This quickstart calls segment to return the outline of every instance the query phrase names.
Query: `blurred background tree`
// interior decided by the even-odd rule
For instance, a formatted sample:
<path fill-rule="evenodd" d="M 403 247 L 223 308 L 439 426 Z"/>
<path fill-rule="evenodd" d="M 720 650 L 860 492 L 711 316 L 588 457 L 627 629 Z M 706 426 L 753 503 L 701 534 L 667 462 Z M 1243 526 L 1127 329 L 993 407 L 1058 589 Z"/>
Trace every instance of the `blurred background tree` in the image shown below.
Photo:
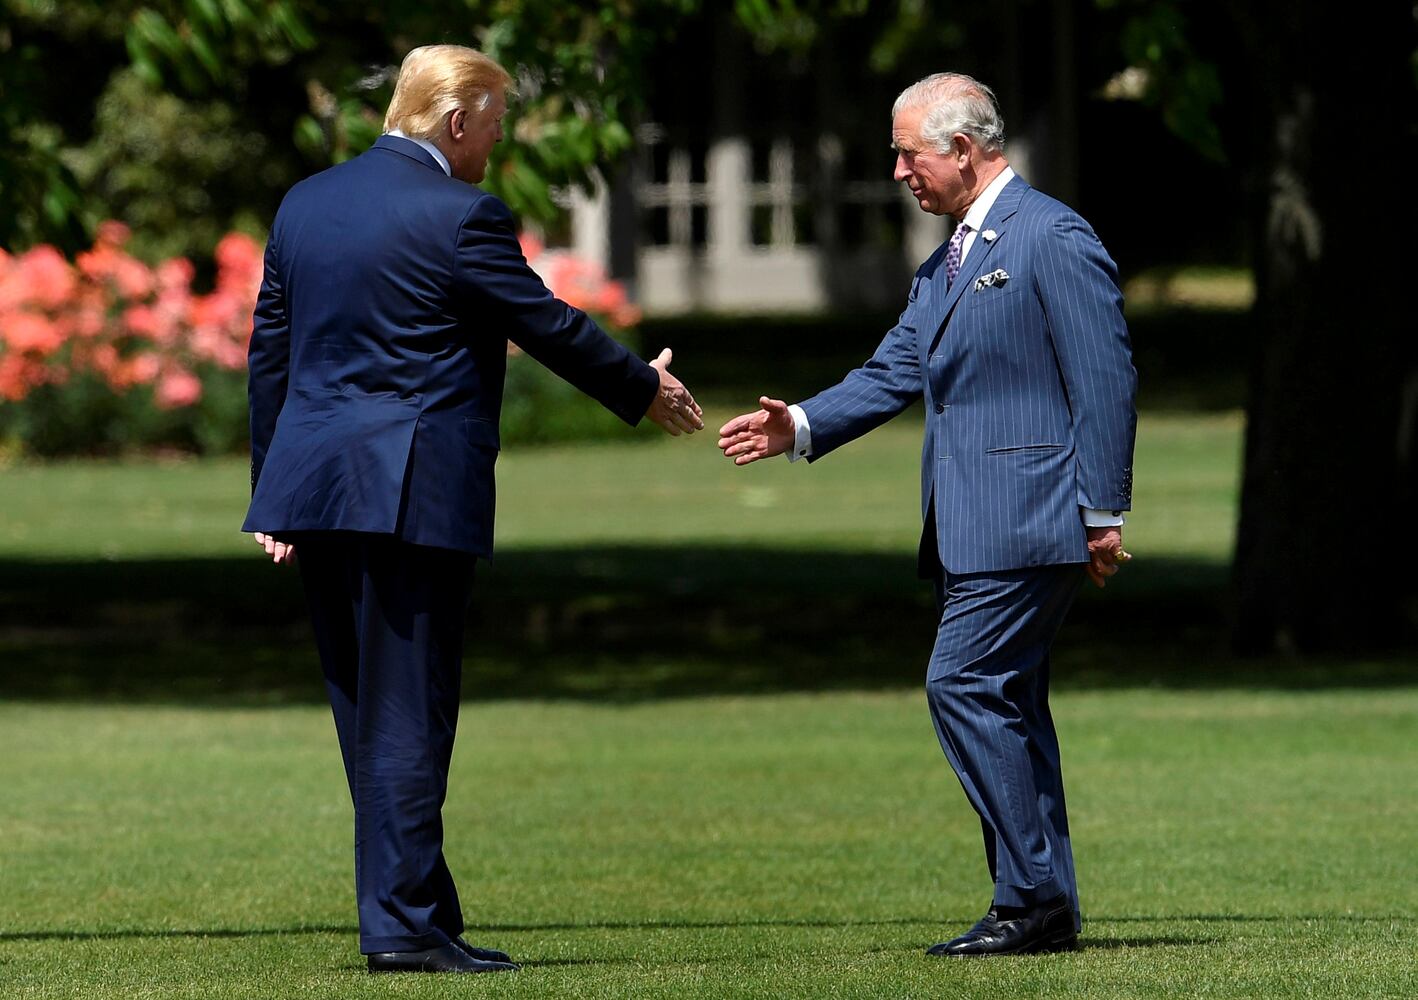
<path fill-rule="evenodd" d="M 1412 5 L 1374 4 L 1361 16 L 1340 16 L 1322 4 L 1178 4 L 1158 0 L 1099 0 L 1123 16 L 1121 38 L 1141 101 L 1158 109 L 1167 125 L 1204 159 L 1225 163 L 1242 177 L 1248 255 L 1257 286 L 1248 345 L 1248 426 L 1234 577 L 1237 646 L 1255 653 L 1382 648 L 1418 625 L 1418 590 L 1411 568 L 1418 557 L 1418 534 L 1407 524 L 1418 501 L 1418 342 L 1400 331 L 1412 327 L 1406 284 L 1381 278 L 1371 249 L 1388 234 L 1414 231 L 1412 192 L 1389 198 L 1386 179 L 1414 176 L 1418 62 Z M 1225 210 L 1201 186 L 1177 193 L 1198 227 L 1226 229 Z"/>
<path fill-rule="evenodd" d="M 594 167 L 613 163 L 632 147 L 632 127 L 646 90 L 646 59 L 705 7 L 702 0 L 440 0 L 411 4 L 383 0 L 359 5 L 303 0 L 0 0 L 0 140 L 0 244 L 16 250 L 46 240 L 72 252 L 86 243 L 101 218 L 116 218 L 134 227 L 133 251 L 149 259 L 176 253 L 202 256 L 232 227 L 258 234 L 287 187 L 302 175 L 360 153 L 378 137 L 400 58 L 414 45 L 443 41 L 475 44 L 514 71 L 519 93 L 507 123 L 513 140 L 496 150 L 486 185 L 524 218 L 546 224 L 561 215 L 554 190 L 587 182 Z M 867 16 L 866 0 L 735 0 L 737 22 L 764 48 L 801 56 L 812 49 L 826 22 Z M 961 36 L 954 22 L 935 22 L 920 2 L 904 2 L 890 16 L 872 21 L 881 38 L 872 58 L 876 72 L 889 71 L 906 51 Z"/>

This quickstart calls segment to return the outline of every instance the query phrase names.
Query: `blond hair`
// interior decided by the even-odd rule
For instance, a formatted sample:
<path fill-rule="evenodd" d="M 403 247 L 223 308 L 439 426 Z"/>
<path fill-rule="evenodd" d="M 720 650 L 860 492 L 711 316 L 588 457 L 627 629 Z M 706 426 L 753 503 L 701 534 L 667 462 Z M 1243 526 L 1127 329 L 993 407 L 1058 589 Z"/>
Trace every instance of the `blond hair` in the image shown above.
<path fill-rule="evenodd" d="M 439 134 L 450 114 L 458 108 L 479 113 L 487 108 L 494 92 L 506 93 L 512 87 L 512 77 L 500 64 L 480 52 L 464 46 L 442 44 L 417 47 L 409 52 L 402 63 L 393 95 L 384 120 L 384 132 L 400 129 L 408 137 L 431 140 Z"/>

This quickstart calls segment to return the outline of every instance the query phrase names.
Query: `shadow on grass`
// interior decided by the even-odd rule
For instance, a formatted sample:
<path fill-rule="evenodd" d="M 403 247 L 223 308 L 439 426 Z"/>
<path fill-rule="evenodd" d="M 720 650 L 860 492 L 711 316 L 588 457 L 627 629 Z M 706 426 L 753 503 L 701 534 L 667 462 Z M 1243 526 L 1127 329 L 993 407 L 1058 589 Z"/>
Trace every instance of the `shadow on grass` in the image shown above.
<path fill-rule="evenodd" d="M 1160 935 L 1156 936 L 1139 936 L 1113 939 L 1083 938 L 1080 942 L 1080 951 L 1099 951 L 1161 947 L 1192 947 L 1210 945 L 1219 941 L 1220 937 L 1206 937 L 1191 935 Z"/>
<path fill-rule="evenodd" d="M 468 927 L 467 936 L 475 939 L 484 934 L 593 931 L 664 931 L 731 930 L 743 928 L 832 929 L 908 926 L 947 926 L 952 920 L 918 916 L 859 920 L 782 918 L 722 920 L 599 920 L 487 924 Z M 286 927 L 230 928 L 130 928 L 101 931 L 45 929 L 0 932 L 0 942 L 28 942 L 142 939 L 235 938 L 316 935 L 357 935 L 356 925 L 299 925 Z M 1212 923 L 1236 924 L 1383 923 L 1418 923 L 1418 915 L 1314 914 L 1188 914 L 1137 916 L 1089 916 L 1090 925 L 1119 923 L 1134 924 Z M 1084 930 L 1084 950 L 1100 950 L 1161 946 L 1188 946 L 1214 943 L 1218 938 L 1192 934 L 1147 934 L 1108 938 L 1097 938 Z M 560 964 L 555 961 L 531 961 L 531 965 Z M 968 918 L 961 916 L 952 923 L 968 922 Z"/>
<path fill-rule="evenodd" d="M 920 684 L 933 636 L 934 608 L 929 586 L 915 579 L 912 553 L 833 552 L 743 547 L 622 547 L 508 550 L 481 568 L 470 618 L 465 694 L 472 700 L 542 697 L 608 700 L 786 691 L 899 689 Z M 324 701 L 296 574 L 254 559 L 60 563 L 0 561 L 0 697 L 15 699 L 125 701 L 183 704 L 261 704 Z M 1418 684 L 1418 666 L 1411 655 L 1362 660 L 1239 660 L 1227 653 L 1226 567 L 1214 563 L 1159 559 L 1137 563 L 1102 594 L 1086 588 L 1055 648 L 1054 684 L 1062 689 L 1130 686 L 1312 688 Z"/>

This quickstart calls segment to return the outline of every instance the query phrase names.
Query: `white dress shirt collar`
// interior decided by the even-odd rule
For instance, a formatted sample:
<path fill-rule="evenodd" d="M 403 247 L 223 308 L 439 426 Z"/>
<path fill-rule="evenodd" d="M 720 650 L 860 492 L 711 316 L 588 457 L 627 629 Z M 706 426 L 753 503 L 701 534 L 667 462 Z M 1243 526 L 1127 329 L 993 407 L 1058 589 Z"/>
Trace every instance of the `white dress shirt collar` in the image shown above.
<path fill-rule="evenodd" d="M 409 136 L 396 128 L 386 134 L 407 140 L 415 143 L 430 153 L 442 169 L 445 174 L 451 176 L 451 167 L 445 156 L 433 143 L 426 140 Z"/>
<path fill-rule="evenodd" d="M 1002 190 L 1016 175 L 1012 168 L 1006 165 L 1005 169 L 995 178 L 989 184 L 971 206 L 961 223 L 969 227 L 973 232 L 982 229 L 990 211 Z"/>

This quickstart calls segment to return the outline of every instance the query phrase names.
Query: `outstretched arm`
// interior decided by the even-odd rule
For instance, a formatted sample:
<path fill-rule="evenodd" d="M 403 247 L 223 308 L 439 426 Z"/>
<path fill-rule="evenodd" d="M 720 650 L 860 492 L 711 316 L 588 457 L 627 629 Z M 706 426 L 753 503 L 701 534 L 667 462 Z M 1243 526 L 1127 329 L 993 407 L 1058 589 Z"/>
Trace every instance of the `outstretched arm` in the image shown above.
<path fill-rule="evenodd" d="M 527 263 L 516 238 L 511 213 L 496 197 L 488 196 L 479 199 L 462 222 L 454 264 L 457 293 L 479 315 L 496 319 L 509 338 L 533 358 L 632 425 L 646 415 L 670 432 L 691 432 L 702 427 L 702 417 L 685 387 L 666 371 L 670 358 L 662 352 L 657 365 L 648 365 L 600 329 L 585 313 L 556 298 Z"/>
<path fill-rule="evenodd" d="M 734 418 L 720 429 L 719 448 L 739 466 L 796 450 L 795 459 L 805 457 L 811 462 L 889 420 L 922 396 L 924 385 L 918 352 L 919 298 L 937 270 L 945 251 L 944 245 L 916 271 L 906 309 L 895 326 L 889 330 L 870 359 L 839 383 L 794 407 L 766 396 L 760 398 L 760 410 Z"/>

